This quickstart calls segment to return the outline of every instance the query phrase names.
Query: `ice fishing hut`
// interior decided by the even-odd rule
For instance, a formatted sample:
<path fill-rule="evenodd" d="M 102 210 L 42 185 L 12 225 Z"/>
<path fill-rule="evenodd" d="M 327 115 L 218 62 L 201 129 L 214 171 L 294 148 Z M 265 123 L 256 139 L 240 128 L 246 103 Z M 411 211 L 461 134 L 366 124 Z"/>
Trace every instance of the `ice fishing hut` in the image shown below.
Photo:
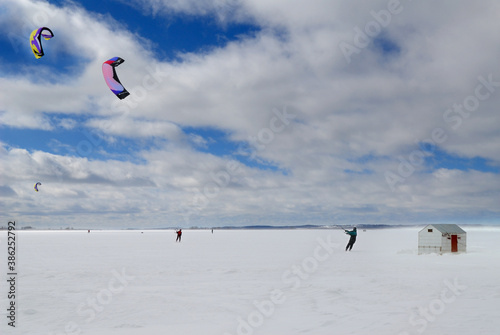
<path fill-rule="evenodd" d="M 435 253 L 439 253 L 439 254 L 451 252 L 466 252 L 466 232 L 457 225 L 455 224 L 429 224 L 418 233 L 418 254 Z"/>

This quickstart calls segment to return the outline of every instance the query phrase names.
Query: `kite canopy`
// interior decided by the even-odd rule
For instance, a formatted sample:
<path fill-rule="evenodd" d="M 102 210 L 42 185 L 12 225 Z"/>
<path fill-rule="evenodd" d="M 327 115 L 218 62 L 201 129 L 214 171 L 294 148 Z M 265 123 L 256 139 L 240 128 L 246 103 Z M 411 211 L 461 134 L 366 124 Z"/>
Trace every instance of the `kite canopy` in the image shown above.
<path fill-rule="evenodd" d="M 41 41 L 41 37 L 44 37 L 46 41 L 50 39 L 55 36 L 54 35 L 50 29 L 46 27 L 43 27 L 36 29 L 31 33 L 30 38 L 30 42 L 31 48 L 34 54 L 37 59 L 41 58 L 44 54 Z"/>
<path fill-rule="evenodd" d="M 39 186 L 43 185 L 39 182 L 37 182 L 34 186 L 35 191 L 38 192 L 39 190 L 38 191 L 38 186 Z"/>
<path fill-rule="evenodd" d="M 124 62 L 123 58 L 118 57 L 114 57 L 102 63 L 102 69 L 103 75 L 107 85 L 110 89 L 119 99 L 123 99 L 130 94 L 123 86 L 119 80 L 115 70 L 115 68 Z"/>

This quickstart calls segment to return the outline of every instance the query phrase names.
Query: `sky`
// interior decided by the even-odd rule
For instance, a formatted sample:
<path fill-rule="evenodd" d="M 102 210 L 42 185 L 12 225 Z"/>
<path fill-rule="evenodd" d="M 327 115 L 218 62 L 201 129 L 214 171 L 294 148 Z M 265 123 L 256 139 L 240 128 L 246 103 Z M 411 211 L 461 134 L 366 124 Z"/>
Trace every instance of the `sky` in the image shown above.
<path fill-rule="evenodd" d="M 496 1 L 355 1 L 234 0 L 206 1 L 154 0 L 56 1 L 0 0 L 0 161 L 0 227 L 13 219 L 21 226 L 40 228 L 136 228 L 289 225 L 423 224 L 427 223 L 500 224 L 500 113 L 500 4 Z M 101 64 L 114 56 L 125 60 L 115 71 L 130 95 L 121 101 L 108 88 L 102 76 Z M 45 56 L 36 60 L 29 44 L 30 32 L 40 27 L 50 27 L 55 37 L 42 41 Z M 39 193 L 32 186 L 40 181 Z"/>

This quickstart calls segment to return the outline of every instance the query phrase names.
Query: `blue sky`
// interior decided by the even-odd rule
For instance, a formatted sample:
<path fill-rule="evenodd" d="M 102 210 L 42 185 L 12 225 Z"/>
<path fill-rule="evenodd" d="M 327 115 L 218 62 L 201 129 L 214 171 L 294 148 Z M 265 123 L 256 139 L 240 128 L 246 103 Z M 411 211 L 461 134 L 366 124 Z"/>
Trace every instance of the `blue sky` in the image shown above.
<path fill-rule="evenodd" d="M 497 10 L 492 0 L 472 7 L 465 1 L 462 7 L 444 5 L 434 13 L 420 12 L 421 3 L 404 3 L 388 22 L 377 21 L 376 14 L 387 10 L 384 1 L 361 2 L 356 4 L 283 2 L 262 3 L 258 1 L 204 3 L 193 1 L 10 1 L 0 4 L 2 35 L 0 39 L 0 133 L 2 174 L 0 182 L 1 218 L 43 228 L 56 226 L 120 228 L 135 227 L 245 225 L 398 223 L 452 222 L 499 223 L 497 200 L 500 192 L 499 116 L 497 110 L 499 88 L 497 20 L 484 14 Z M 117 55 L 126 61 L 115 70 L 131 95 L 118 101 L 102 79 L 101 63 Z M 40 25 L 51 28 L 55 38 L 43 43 L 45 56 L 37 60 L 29 48 L 29 33 Z M 32 191 L 35 181 L 43 182 L 39 193 Z"/>

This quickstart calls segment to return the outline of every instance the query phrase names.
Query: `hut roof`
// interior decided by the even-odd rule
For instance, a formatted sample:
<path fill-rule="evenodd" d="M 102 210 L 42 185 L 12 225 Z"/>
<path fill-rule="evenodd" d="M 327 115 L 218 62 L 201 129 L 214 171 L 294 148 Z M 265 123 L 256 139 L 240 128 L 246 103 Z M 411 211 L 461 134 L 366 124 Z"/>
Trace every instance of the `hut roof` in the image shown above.
<path fill-rule="evenodd" d="M 466 234 L 466 232 L 456 224 L 431 224 L 431 225 L 442 233 L 457 234 Z"/>

